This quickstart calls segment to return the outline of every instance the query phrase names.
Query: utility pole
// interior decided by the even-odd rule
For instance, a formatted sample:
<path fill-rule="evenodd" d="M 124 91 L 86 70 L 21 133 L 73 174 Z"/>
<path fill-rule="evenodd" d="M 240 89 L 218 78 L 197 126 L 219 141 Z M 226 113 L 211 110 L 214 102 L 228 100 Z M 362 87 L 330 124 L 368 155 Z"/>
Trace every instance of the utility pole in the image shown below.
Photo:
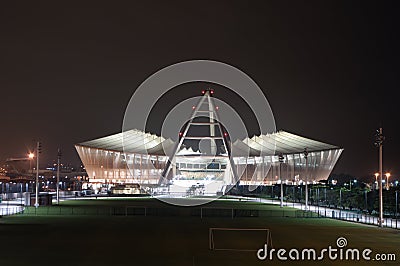
<path fill-rule="evenodd" d="M 379 219 L 378 221 L 379 227 L 383 227 L 383 190 L 382 186 L 383 168 L 382 155 L 383 143 L 385 139 L 382 128 L 379 128 L 376 132 L 375 139 L 375 143 L 374 141 L 375 146 L 379 148 L 379 179 L 378 183 L 379 187 Z"/>
<path fill-rule="evenodd" d="M 59 188 L 60 172 L 60 165 L 61 155 L 61 151 L 62 150 L 58 149 L 57 160 L 57 172 L 56 189 L 56 193 L 57 205 L 59 205 Z"/>
<path fill-rule="evenodd" d="M 280 183 L 281 181 L 280 188 L 280 207 L 283 208 L 283 200 L 284 196 L 283 187 L 283 180 L 281 172 L 282 173 L 281 167 L 282 169 L 282 163 L 284 162 L 284 158 L 282 154 L 279 154 L 278 158 L 279 160 L 279 169 Z"/>
<path fill-rule="evenodd" d="M 38 198 L 39 190 L 39 155 L 41 152 L 41 144 L 38 140 L 36 150 L 36 181 L 35 198 L 35 205 L 34 205 L 37 209 L 39 206 L 39 196 Z"/>
<path fill-rule="evenodd" d="M 305 172 L 306 177 L 305 184 L 306 182 L 305 187 L 305 209 L 307 212 L 308 208 L 308 151 L 306 147 L 304 150 L 304 155 L 306 163 L 306 174 Z"/>

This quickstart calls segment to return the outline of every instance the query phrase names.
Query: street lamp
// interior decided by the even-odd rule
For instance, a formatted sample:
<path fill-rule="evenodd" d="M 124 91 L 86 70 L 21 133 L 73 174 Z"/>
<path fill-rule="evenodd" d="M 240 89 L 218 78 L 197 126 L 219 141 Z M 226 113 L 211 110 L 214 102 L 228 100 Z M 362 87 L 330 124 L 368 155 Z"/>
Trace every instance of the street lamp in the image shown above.
<path fill-rule="evenodd" d="M 387 182 L 386 186 L 386 189 L 389 190 L 389 177 L 392 175 L 390 173 L 386 173 L 385 176 L 387 177 L 386 184 Z"/>
<path fill-rule="evenodd" d="M 375 189 L 378 189 L 379 188 L 378 183 L 378 179 L 379 173 L 376 173 L 374 174 L 376 179 L 375 185 Z"/>
<path fill-rule="evenodd" d="M 31 165 L 32 161 L 35 156 L 34 153 L 30 152 L 28 155 L 29 161 L 29 170 L 30 174 L 32 174 L 32 170 Z"/>
<path fill-rule="evenodd" d="M 378 182 L 379 188 L 379 219 L 378 224 L 379 222 L 379 227 L 383 227 L 383 189 L 382 185 L 383 167 L 382 157 L 383 149 L 383 143 L 385 139 L 382 128 L 379 128 L 376 132 L 374 145 L 379 148 L 379 184 Z"/>

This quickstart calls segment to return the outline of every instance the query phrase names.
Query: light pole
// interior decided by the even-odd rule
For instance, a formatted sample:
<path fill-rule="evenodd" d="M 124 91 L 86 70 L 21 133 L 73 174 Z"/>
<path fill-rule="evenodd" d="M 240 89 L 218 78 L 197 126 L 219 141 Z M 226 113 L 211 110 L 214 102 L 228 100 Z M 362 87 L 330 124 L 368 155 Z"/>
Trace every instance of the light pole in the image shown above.
<path fill-rule="evenodd" d="M 327 198 L 326 185 L 324 188 L 324 198 L 325 212 L 325 218 L 326 216 L 327 202 Z"/>
<path fill-rule="evenodd" d="M 271 185 L 271 195 L 272 201 L 273 203 L 274 195 L 274 185 Z"/>
<path fill-rule="evenodd" d="M 29 177 L 31 177 L 32 173 L 32 165 L 31 167 L 33 159 L 35 156 L 33 152 L 31 152 L 28 154 L 29 162 Z M 26 192 L 28 192 L 29 184 L 27 188 L 26 187 Z M 32 189 L 33 191 L 33 188 Z"/>
<path fill-rule="evenodd" d="M 303 189 L 302 191 L 302 184 L 300 187 L 300 200 L 301 210 L 302 208 L 302 198 L 303 192 L 302 194 Z"/>
<path fill-rule="evenodd" d="M 41 144 L 38 140 L 36 150 L 36 160 L 37 158 L 36 165 L 36 184 L 35 193 L 36 191 L 35 198 L 35 205 L 34 205 L 37 209 L 39 206 L 39 199 L 38 195 L 39 191 L 39 155 L 41 152 Z"/>
<path fill-rule="evenodd" d="M 282 154 L 279 154 L 278 158 L 279 160 L 279 170 L 280 184 L 281 182 L 280 187 L 280 207 L 283 208 L 283 195 L 284 197 L 283 188 L 283 180 L 281 172 L 282 164 L 284 162 L 284 158 Z"/>
<path fill-rule="evenodd" d="M 317 194 L 316 192 L 317 196 L 316 194 L 317 198 L 317 202 L 318 214 L 319 217 L 319 187 L 317 187 L 317 192 L 316 190 Z"/>
<path fill-rule="evenodd" d="M 305 184 L 305 209 L 307 212 L 308 208 L 308 151 L 306 147 L 304 150 L 304 155 L 306 163 Z"/>
<path fill-rule="evenodd" d="M 60 171 L 60 165 L 61 155 L 61 151 L 59 148 L 58 150 L 57 159 L 58 157 L 57 164 L 57 172 L 56 189 L 56 193 L 57 205 L 59 205 L 59 187 Z"/>
<path fill-rule="evenodd" d="M 396 229 L 397 227 L 398 212 L 398 191 L 397 189 L 395 195 L 396 193 L 396 199 L 395 204 L 396 202 L 396 207 L 395 210 L 396 210 L 395 212 L 396 224 Z"/>
<path fill-rule="evenodd" d="M 22 207 L 23 197 L 23 185 L 21 180 L 20 186 L 21 198 L 20 204 Z"/>
<path fill-rule="evenodd" d="M 294 209 L 295 201 L 295 187 L 292 183 L 292 190 L 293 200 L 292 198 L 293 202 L 293 207 Z"/>
<path fill-rule="evenodd" d="M 365 211 L 367 212 L 368 211 L 367 196 L 367 189 L 365 189 Z"/>
<path fill-rule="evenodd" d="M 379 189 L 379 219 L 378 221 L 379 227 L 383 227 L 383 190 L 382 186 L 383 168 L 382 156 L 383 140 L 384 142 L 385 138 L 383 135 L 382 128 L 379 128 L 376 132 L 375 139 L 375 143 L 374 141 L 375 146 L 379 148 L 379 183 L 378 181 Z"/>
<path fill-rule="evenodd" d="M 389 190 L 390 189 L 389 184 L 389 177 L 392 175 L 390 173 L 386 173 L 385 175 L 387 179 L 386 182 L 386 189 Z"/>

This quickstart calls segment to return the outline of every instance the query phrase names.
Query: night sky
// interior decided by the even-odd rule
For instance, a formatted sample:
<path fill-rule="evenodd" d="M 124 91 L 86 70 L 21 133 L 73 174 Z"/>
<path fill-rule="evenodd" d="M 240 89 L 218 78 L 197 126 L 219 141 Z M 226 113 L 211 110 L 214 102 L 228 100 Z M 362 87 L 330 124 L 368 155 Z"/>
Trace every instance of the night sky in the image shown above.
<path fill-rule="evenodd" d="M 55 159 L 58 146 L 63 150 L 63 162 L 78 165 L 79 159 L 73 144 L 120 132 L 125 108 L 133 92 L 149 75 L 171 64 L 187 60 L 208 59 L 228 63 L 242 70 L 254 79 L 264 92 L 273 110 L 278 128 L 297 134 L 343 147 L 344 151 L 333 172 L 360 176 L 371 175 L 378 170 L 378 151 L 373 145 L 375 129 L 382 125 L 386 139 L 384 146 L 384 171 L 390 171 L 395 178 L 400 175 L 400 133 L 398 104 L 400 44 L 399 39 L 399 7 L 389 1 L 257 1 L 184 1 L 180 2 L 160 1 L 124 2 L 110 1 L 106 3 L 78 1 L 75 5 L 69 1 L 7 1 L 0 4 L 0 83 L 1 101 L 0 162 L 10 157 L 23 157 L 35 145 L 34 140 L 40 139 L 43 143 L 43 166 Z M 168 101 L 172 106 L 183 97 L 171 97 Z M 193 90 L 186 94 L 199 95 L 198 87 L 193 86 Z"/>

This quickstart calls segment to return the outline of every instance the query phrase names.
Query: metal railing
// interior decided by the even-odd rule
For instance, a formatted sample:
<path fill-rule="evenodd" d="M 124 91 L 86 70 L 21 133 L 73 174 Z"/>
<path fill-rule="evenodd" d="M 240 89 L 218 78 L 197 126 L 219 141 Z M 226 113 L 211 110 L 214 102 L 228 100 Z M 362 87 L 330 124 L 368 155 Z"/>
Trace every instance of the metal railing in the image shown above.
<path fill-rule="evenodd" d="M 5 207 L 0 207 L 0 216 L 7 216 L 16 214 L 23 213 L 24 209 L 24 207 L 22 206 L 3 206 Z"/>

